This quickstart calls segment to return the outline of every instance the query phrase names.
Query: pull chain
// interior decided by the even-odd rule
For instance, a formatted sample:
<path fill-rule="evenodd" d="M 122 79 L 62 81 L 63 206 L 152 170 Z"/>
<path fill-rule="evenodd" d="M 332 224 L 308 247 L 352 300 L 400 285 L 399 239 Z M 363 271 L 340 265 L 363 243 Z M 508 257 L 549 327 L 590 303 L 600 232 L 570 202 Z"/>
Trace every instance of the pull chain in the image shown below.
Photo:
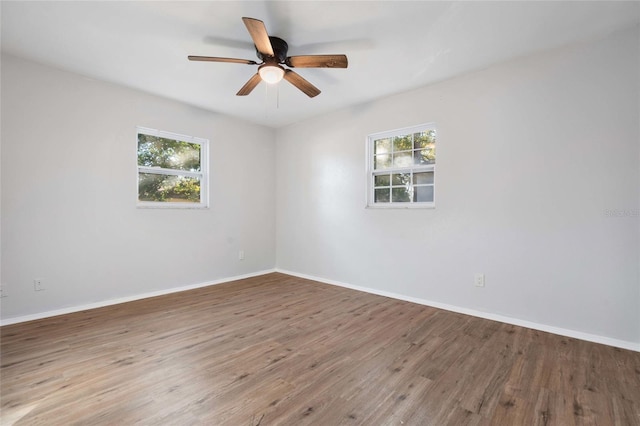
<path fill-rule="evenodd" d="M 268 88 L 269 85 L 265 83 L 264 85 L 265 87 L 265 100 L 264 104 L 265 110 L 265 118 L 268 118 L 268 102 L 269 98 L 268 93 L 269 89 Z"/>
<path fill-rule="evenodd" d="M 269 112 L 269 106 L 270 90 L 269 86 L 272 86 L 269 84 L 264 84 L 265 88 L 265 100 L 264 104 L 265 110 L 264 114 L 267 119 L 269 115 L 268 110 Z M 280 84 L 279 83 L 274 85 L 275 86 L 276 94 L 276 109 L 279 109 L 279 88 Z"/>

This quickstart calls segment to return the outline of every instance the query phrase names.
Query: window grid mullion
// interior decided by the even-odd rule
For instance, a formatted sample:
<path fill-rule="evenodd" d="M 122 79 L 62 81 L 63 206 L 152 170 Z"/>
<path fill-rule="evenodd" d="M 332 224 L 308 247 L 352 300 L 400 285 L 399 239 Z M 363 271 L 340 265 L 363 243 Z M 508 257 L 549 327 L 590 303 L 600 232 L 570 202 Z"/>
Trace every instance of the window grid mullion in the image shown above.
<path fill-rule="evenodd" d="M 202 172 L 194 172 L 176 169 L 171 169 L 156 167 L 138 166 L 138 171 L 141 173 L 159 174 L 166 175 L 187 176 L 188 177 L 202 178 L 203 174 Z"/>

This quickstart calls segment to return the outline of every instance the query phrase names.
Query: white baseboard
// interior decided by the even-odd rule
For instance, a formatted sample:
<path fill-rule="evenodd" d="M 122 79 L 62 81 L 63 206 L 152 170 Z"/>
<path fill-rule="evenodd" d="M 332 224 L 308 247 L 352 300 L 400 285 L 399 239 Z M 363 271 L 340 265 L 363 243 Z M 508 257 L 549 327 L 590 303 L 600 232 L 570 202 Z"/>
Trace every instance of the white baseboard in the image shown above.
<path fill-rule="evenodd" d="M 505 316 L 470 309 L 428 300 L 380 290 L 347 284 L 337 281 L 281 269 L 276 267 L 276 272 L 351 289 L 419 304 L 454 312 L 514 325 L 564 336 L 621 348 L 640 352 L 640 343 L 616 339 L 577 331 L 533 322 Z"/>
<path fill-rule="evenodd" d="M 247 274 L 240 275 L 207 282 L 172 288 L 130 296 L 92 303 L 27 315 L 9 318 L 0 320 L 0 326 L 13 324 L 56 316 L 103 307 L 159 296 L 210 286 L 224 283 L 258 276 L 276 272 L 275 269 L 270 269 Z"/>

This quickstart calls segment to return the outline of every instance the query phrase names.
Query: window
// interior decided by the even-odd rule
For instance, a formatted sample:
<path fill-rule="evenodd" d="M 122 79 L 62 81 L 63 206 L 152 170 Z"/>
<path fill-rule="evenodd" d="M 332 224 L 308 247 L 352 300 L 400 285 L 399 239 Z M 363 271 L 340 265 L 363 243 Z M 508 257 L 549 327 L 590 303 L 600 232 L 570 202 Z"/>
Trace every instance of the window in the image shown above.
<path fill-rule="evenodd" d="M 434 207 L 435 185 L 436 143 L 436 129 L 432 123 L 418 126 L 370 135 L 367 140 L 368 170 L 367 206 L 372 207 L 402 208 L 407 207 Z"/>
<path fill-rule="evenodd" d="M 208 140 L 145 128 L 137 127 L 138 205 L 142 207 L 197 208 L 206 208 L 208 204 L 207 190 L 208 156 Z"/>

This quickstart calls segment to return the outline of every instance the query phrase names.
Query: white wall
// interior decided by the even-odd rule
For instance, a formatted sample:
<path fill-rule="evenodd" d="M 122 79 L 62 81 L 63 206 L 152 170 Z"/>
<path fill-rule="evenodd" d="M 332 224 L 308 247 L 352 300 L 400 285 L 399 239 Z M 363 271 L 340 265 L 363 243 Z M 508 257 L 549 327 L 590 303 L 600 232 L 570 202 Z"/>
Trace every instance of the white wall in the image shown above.
<path fill-rule="evenodd" d="M 272 130 L 110 84 L 95 81 L 9 56 L 2 56 L 2 286 L 9 296 L 1 300 L 2 319 L 17 317 L 190 285 L 194 285 L 273 268 L 275 261 L 275 134 Z M 136 129 L 137 125 L 210 139 L 211 207 L 206 210 L 136 209 Z M 46 291 L 33 292 L 34 278 L 43 278 Z M 238 262 L 238 249 L 245 249 L 247 259 Z"/>
<path fill-rule="evenodd" d="M 607 217 L 606 209 L 632 210 L 640 208 L 639 36 L 637 28 L 601 40 L 520 59 L 426 87 L 280 129 L 277 135 L 277 269 L 306 275 L 549 326 L 627 342 L 640 343 L 640 216 Z M 368 134 L 432 121 L 438 124 L 436 188 L 436 209 L 393 210 L 365 209 L 365 138 Z M 486 273 L 486 288 L 473 287 L 473 274 Z"/>

